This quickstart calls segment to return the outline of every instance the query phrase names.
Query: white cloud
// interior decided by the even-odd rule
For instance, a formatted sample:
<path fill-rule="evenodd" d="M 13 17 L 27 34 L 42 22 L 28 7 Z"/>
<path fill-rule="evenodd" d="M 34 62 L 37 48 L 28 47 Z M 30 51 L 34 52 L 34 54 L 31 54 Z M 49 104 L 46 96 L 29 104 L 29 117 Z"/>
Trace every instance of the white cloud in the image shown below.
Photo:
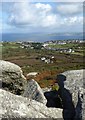
<path fill-rule="evenodd" d="M 42 26 L 46 27 L 53 26 L 54 27 L 56 25 L 57 21 L 57 16 L 55 15 L 51 15 L 53 14 L 46 16 L 42 21 Z"/>
<path fill-rule="evenodd" d="M 72 25 L 81 25 L 79 24 L 83 25 L 83 17 L 77 16 L 72 17 L 64 18 L 63 22 L 62 23 L 62 24 L 69 25 L 69 26 Z"/>
<path fill-rule="evenodd" d="M 38 1 L 45 2 L 84 2 L 84 0 L 0 0 L 1 3 L 1 1 L 4 2 L 18 2 L 16 1 L 21 2 L 27 1 L 32 2 L 40 2 Z"/>
<path fill-rule="evenodd" d="M 44 10 L 46 12 L 51 11 L 52 7 L 48 4 L 36 3 L 35 5 L 37 9 Z"/>
<path fill-rule="evenodd" d="M 33 17 L 35 17 L 33 13 L 32 9 L 30 9 L 30 5 L 24 2 L 22 3 L 15 3 L 13 6 L 11 13 L 9 17 L 9 21 L 11 24 L 18 25 L 24 25 L 29 23 L 30 25 L 34 20 L 35 18 Z"/>
<path fill-rule="evenodd" d="M 57 28 L 62 30 L 61 28 L 63 27 L 64 28 L 74 25 L 78 25 L 78 26 L 82 24 L 83 23 L 82 20 L 83 19 L 82 15 L 78 14 L 78 15 L 75 13 L 80 13 L 81 10 L 79 8 L 79 4 L 75 4 L 75 6 L 72 4 L 67 4 L 57 5 L 57 10 L 59 11 L 55 12 L 54 10 L 55 10 L 52 5 L 53 4 L 47 3 L 34 3 L 22 2 L 18 3 L 18 2 L 16 3 L 12 3 L 12 5 L 8 13 L 8 10 L 7 13 L 9 15 L 8 19 L 8 23 L 11 28 L 19 30 L 19 29 L 24 31 L 27 30 L 25 31 L 30 31 L 35 30 L 35 31 L 43 29 L 44 30 L 49 30 L 47 31 L 52 30 L 57 29 Z M 63 15 L 63 16 L 60 14 L 61 12 Z M 69 14 L 69 15 L 67 14 L 68 12 Z M 74 14 L 73 16 L 71 15 Z"/>
<path fill-rule="evenodd" d="M 46 26 L 53 25 L 56 21 L 56 15 L 52 13 L 51 14 L 51 9 L 52 9 L 51 5 L 47 4 L 38 3 L 34 4 L 32 4 L 24 2 L 25 3 L 15 3 L 13 7 L 9 18 L 9 22 L 12 24 L 17 25 L 31 25 L 36 26 L 36 25 L 40 26 L 39 25 L 43 27 L 48 27 Z"/>
<path fill-rule="evenodd" d="M 75 4 L 71 3 L 69 4 L 65 4 L 57 6 L 58 13 L 59 12 L 62 14 L 66 15 L 73 14 L 77 14 L 83 12 L 83 5 L 80 3 L 73 3 Z"/>

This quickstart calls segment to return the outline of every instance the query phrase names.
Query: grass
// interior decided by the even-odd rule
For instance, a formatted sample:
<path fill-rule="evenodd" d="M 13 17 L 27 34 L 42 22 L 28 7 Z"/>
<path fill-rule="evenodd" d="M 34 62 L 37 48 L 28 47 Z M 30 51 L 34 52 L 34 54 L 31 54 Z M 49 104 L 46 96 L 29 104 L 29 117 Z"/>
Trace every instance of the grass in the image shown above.
<path fill-rule="evenodd" d="M 14 63 L 18 65 L 22 68 L 23 71 L 25 76 L 30 72 L 39 72 L 39 75 L 35 78 L 34 79 L 39 83 L 41 87 L 45 87 L 50 85 L 53 84 L 57 74 L 58 74 L 65 71 L 70 70 L 82 69 L 85 68 L 84 64 L 83 60 L 84 62 L 84 54 L 81 53 L 83 53 L 82 50 L 77 53 L 76 51 L 74 54 L 72 54 L 60 53 L 56 51 L 41 49 L 40 50 L 36 49 L 29 49 L 31 48 L 26 49 L 20 48 L 20 45 L 15 43 L 11 43 L 13 42 L 9 43 L 3 43 L 2 52 L 3 53 L 2 56 L 3 60 L 6 60 Z M 44 56 L 50 58 L 50 56 L 54 56 L 55 57 L 53 61 L 53 63 L 51 63 L 47 64 L 40 60 L 42 59 L 40 59 L 42 56 Z M 72 47 L 72 43 L 71 45 L 68 46 Z M 77 46 L 76 44 L 75 46 Z M 68 47 L 67 45 L 66 47 Z M 49 81 L 48 79 L 49 77 Z M 65 45 L 64 46 L 65 48 Z"/>
<path fill-rule="evenodd" d="M 75 53 L 70 53 L 76 55 L 84 56 L 84 53 L 82 52 L 78 53 L 80 52 L 73 52 Z"/>
<path fill-rule="evenodd" d="M 79 44 L 78 44 L 68 43 L 70 44 L 66 44 L 62 45 L 60 44 L 56 44 L 54 45 L 55 44 L 50 44 L 49 47 L 56 48 L 74 48 L 79 46 Z"/>

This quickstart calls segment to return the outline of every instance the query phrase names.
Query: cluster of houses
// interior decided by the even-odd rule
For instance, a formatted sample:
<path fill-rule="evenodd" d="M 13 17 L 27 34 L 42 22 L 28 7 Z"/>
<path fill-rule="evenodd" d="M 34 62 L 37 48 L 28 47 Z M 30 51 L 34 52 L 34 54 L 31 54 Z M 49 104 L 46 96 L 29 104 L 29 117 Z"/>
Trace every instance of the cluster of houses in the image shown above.
<path fill-rule="evenodd" d="M 27 49 L 28 48 L 33 49 L 32 45 L 31 47 L 31 42 L 17 42 L 17 44 L 20 44 L 20 48 L 26 48 Z"/>
<path fill-rule="evenodd" d="M 73 48 L 64 48 L 66 47 L 62 48 L 57 48 L 56 46 L 56 48 L 49 46 L 52 45 L 65 45 L 71 43 L 75 44 L 80 43 L 84 43 L 85 41 L 83 40 L 57 40 L 53 41 L 49 41 L 42 43 L 42 48 L 40 49 L 44 49 L 57 51 L 61 53 L 74 53 L 75 52 Z M 20 44 L 20 48 L 27 48 L 25 49 L 31 48 L 29 49 L 34 49 L 33 45 L 32 47 L 32 42 L 17 42 Z M 45 60 L 42 60 L 48 63 L 50 62 L 49 58 L 47 61 L 44 57 L 43 59 Z M 36 43 L 36 45 L 37 45 L 37 44 Z"/>
<path fill-rule="evenodd" d="M 45 57 L 41 57 L 41 61 L 43 61 L 45 63 L 50 64 L 48 63 L 53 63 L 54 57 L 54 56 L 49 57 L 51 58 Z"/>
<path fill-rule="evenodd" d="M 60 53 L 64 53 L 62 52 L 67 53 L 74 53 L 75 51 L 74 50 L 70 48 L 71 49 L 62 49 L 61 48 Z"/>
<path fill-rule="evenodd" d="M 57 40 L 57 41 L 48 41 L 43 44 L 43 47 L 48 50 L 54 50 L 54 51 L 57 51 L 61 53 L 74 53 L 75 52 L 73 48 L 65 48 L 65 47 L 64 48 L 57 48 L 57 47 L 55 48 L 53 47 L 51 47 L 56 45 L 66 45 L 66 44 L 73 43 L 73 44 L 77 44 L 77 43 L 84 43 L 85 41 L 84 40 Z M 52 46 L 51 45 L 52 45 Z"/>
<path fill-rule="evenodd" d="M 57 51 L 61 53 L 64 53 L 62 52 L 67 53 L 73 53 L 75 51 L 73 49 L 69 48 L 70 49 L 64 48 L 57 48 L 49 47 L 49 44 L 43 44 L 42 50 L 43 49 L 52 50 Z M 24 49 L 23 48 L 29 49 L 27 48 L 34 49 L 31 45 L 32 44 L 26 43 L 22 43 L 21 45 L 20 43 L 20 48 Z M 47 61 L 44 57 L 43 60 L 44 61 L 48 63 L 50 62 L 49 58 Z"/>
<path fill-rule="evenodd" d="M 75 51 L 71 48 L 56 48 L 46 47 L 47 50 L 52 50 L 62 53 L 74 53 Z"/>
<path fill-rule="evenodd" d="M 56 40 L 52 41 L 54 40 L 48 41 L 47 41 L 43 44 L 54 44 L 52 43 L 57 44 L 61 44 L 62 45 L 70 43 L 84 43 L 85 41 L 85 40 L 81 40 L 77 39 L 79 40 L 75 39 L 73 40 Z"/>

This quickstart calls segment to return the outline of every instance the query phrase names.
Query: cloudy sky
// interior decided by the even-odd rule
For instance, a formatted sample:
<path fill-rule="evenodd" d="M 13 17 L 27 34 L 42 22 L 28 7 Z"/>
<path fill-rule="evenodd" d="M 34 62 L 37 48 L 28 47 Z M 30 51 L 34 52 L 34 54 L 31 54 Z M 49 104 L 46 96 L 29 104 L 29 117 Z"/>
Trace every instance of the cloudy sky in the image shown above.
<path fill-rule="evenodd" d="M 0 6 L 2 6 L 2 9 L 0 9 L 0 33 L 2 27 L 2 32 L 9 33 L 33 33 L 37 32 L 37 33 L 41 32 L 45 33 L 62 32 L 82 32 L 83 30 L 83 5 L 82 3 L 74 2 L 76 3 L 68 2 L 29 2 L 26 1 L 22 2 L 6 2 L 0 3 Z"/>

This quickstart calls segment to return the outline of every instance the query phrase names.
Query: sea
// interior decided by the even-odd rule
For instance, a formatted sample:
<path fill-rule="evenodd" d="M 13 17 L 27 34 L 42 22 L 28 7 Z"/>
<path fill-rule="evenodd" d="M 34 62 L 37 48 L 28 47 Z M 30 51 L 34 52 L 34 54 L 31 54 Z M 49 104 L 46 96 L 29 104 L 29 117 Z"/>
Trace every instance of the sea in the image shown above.
<path fill-rule="evenodd" d="M 83 35 L 81 34 L 33 34 L 29 33 L 31 34 L 27 33 L 4 33 L 0 34 L 0 41 L 12 42 L 25 41 L 40 42 L 44 42 L 54 40 L 71 40 L 76 39 L 79 40 L 77 39 L 82 40 L 83 39 Z"/>

